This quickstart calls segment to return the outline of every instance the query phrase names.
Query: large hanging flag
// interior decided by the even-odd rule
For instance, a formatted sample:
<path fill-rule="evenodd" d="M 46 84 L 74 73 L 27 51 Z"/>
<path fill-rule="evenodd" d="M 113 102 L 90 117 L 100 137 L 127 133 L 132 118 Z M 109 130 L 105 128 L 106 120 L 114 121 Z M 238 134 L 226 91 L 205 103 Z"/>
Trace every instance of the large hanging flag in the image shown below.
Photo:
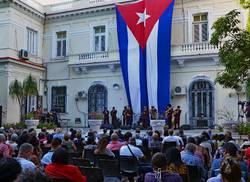
<path fill-rule="evenodd" d="M 120 56 L 120 61 L 129 105 L 131 105 L 134 113 L 138 114 L 142 112 L 144 106 L 155 106 L 161 114 L 163 113 L 167 104 L 169 103 L 170 93 L 170 55 L 171 41 L 172 15 L 174 3 L 174 0 L 142 0 L 130 3 L 120 4 L 116 5 L 117 17 L 117 25 Z"/>

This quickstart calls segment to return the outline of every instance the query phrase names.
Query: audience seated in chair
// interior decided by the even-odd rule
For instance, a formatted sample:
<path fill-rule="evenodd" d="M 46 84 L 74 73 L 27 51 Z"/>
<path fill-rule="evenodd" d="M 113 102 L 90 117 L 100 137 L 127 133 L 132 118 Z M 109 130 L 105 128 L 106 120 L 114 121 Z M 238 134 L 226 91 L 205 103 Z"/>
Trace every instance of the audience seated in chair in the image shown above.
<path fill-rule="evenodd" d="M 183 182 L 192 182 L 192 179 L 189 178 L 189 173 L 187 165 L 184 164 L 181 159 L 180 151 L 175 147 L 171 147 L 166 151 L 167 163 L 167 171 L 170 172 L 178 173 L 182 178 L 183 180 Z"/>
<path fill-rule="evenodd" d="M 220 174 L 219 174 L 215 177 L 210 178 L 207 182 L 222 182 L 245 182 L 245 180 L 240 176 L 242 176 L 241 172 L 242 174 L 241 168 L 238 162 L 238 161 L 231 157 L 227 157 L 225 158 L 224 158 L 220 166 Z"/>
<path fill-rule="evenodd" d="M 45 171 L 50 177 L 54 178 L 63 179 L 68 179 L 77 182 L 85 182 L 87 181 L 85 176 L 83 176 L 78 168 L 78 167 L 72 165 L 68 165 L 69 161 L 69 155 L 65 148 L 61 148 L 63 147 L 56 149 L 52 156 L 52 163 L 46 166 Z"/>
<path fill-rule="evenodd" d="M 181 182 L 183 181 L 179 174 L 175 173 L 171 173 L 167 172 L 166 168 L 167 166 L 167 160 L 164 154 L 160 153 L 156 153 L 152 158 L 152 162 L 153 170 L 155 171 L 146 174 L 145 177 L 145 182 L 159 182 L 157 181 L 166 182 Z"/>
<path fill-rule="evenodd" d="M 62 140 L 59 138 L 55 138 L 52 140 L 51 149 L 48 153 L 45 154 L 41 160 L 41 164 L 45 166 L 51 163 L 52 162 L 51 159 L 53 154 L 55 150 L 61 146 Z"/>

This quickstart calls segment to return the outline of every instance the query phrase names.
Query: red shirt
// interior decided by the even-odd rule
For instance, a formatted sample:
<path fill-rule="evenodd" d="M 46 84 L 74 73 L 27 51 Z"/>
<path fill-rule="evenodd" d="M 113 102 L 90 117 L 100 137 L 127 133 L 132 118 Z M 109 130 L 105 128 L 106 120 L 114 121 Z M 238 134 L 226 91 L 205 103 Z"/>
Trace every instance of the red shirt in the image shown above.
<path fill-rule="evenodd" d="M 75 182 L 87 182 L 87 181 L 86 177 L 82 175 L 78 167 L 71 165 L 67 165 L 52 163 L 48 165 L 47 165 L 45 169 L 45 173 L 51 177 L 54 178 L 65 178 L 71 180 Z"/>

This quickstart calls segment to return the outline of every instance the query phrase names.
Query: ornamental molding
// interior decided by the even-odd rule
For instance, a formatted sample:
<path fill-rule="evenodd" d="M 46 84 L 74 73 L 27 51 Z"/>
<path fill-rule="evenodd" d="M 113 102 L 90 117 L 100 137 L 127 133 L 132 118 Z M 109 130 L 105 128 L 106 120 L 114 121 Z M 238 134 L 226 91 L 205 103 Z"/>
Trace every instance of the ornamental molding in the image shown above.
<path fill-rule="evenodd" d="M 59 19 L 72 19 L 73 17 L 76 18 L 76 17 L 79 18 L 95 16 L 97 16 L 109 14 L 114 14 L 115 12 L 115 8 L 114 4 L 110 5 L 106 5 L 94 7 L 88 8 L 76 9 L 74 10 L 64 11 L 56 13 L 48 13 L 46 18 L 47 18 L 48 21 L 56 21 Z"/>
<path fill-rule="evenodd" d="M 17 0 L 4 0 L 0 2 L 0 7 L 8 6 L 6 7 L 12 7 L 28 15 L 36 18 L 40 20 L 44 20 L 45 17 L 44 12 L 42 12 L 21 1 Z"/>

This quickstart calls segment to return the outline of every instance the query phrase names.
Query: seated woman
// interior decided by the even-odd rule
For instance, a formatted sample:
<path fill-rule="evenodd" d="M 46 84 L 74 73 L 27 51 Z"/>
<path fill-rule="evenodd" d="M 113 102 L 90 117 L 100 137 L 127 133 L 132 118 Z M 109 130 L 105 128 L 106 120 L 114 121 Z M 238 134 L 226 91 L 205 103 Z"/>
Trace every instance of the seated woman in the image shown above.
<path fill-rule="evenodd" d="M 145 182 L 181 182 L 183 181 L 179 174 L 175 173 L 170 173 L 166 170 L 167 162 L 165 155 L 161 153 L 156 153 L 152 158 L 152 164 L 154 172 L 147 173 L 145 176 Z"/>
<path fill-rule="evenodd" d="M 64 135 L 64 139 L 62 143 L 62 146 L 67 149 L 68 152 L 71 153 L 75 152 L 77 149 L 73 141 L 71 141 L 69 136 L 70 135 L 66 134 Z"/>
<path fill-rule="evenodd" d="M 190 182 L 189 178 L 189 174 L 187 165 L 184 164 L 181 159 L 180 151 L 175 147 L 171 147 L 166 151 L 167 161 L 167 170 L 168 172 L 177 173 L 181 176 L 184 182 Z"/>
<path fill-rule="evenodd" d="M 107 147 L 108 143 L 108 139 L 106 137 L 102 137 L 98 142 L 97 147 L 94 152 L 95 155 L 106 155 L 111 157 L 115 157 L 114 153 L 109 149 Z"/>
<path fill-rule="evenodd" d="M 222 162 L 220 168 L 220 174 L 216 177 L 209 178 L 207 182 L 245 182 L 245 181 L 242 177 L 241 178 L 242 174 L 241 168 L 238 161 L 231 157 L 226 157 Z"/>
<path fill-rule="evenodd" d="M 56 150 L 55 151 L 52 156 L 52 163 L 47 165 L 45 168 L 45 173 L 51 177 L 51 178 L 60 179 L 67 179 L 76 182 L 85 182 L 87 181 L 86 177 L 82 175 L 78 167 L 72 165 L 68 165 L 69 159 L 69 155 L 66 149 L 61 147 Z"/>

